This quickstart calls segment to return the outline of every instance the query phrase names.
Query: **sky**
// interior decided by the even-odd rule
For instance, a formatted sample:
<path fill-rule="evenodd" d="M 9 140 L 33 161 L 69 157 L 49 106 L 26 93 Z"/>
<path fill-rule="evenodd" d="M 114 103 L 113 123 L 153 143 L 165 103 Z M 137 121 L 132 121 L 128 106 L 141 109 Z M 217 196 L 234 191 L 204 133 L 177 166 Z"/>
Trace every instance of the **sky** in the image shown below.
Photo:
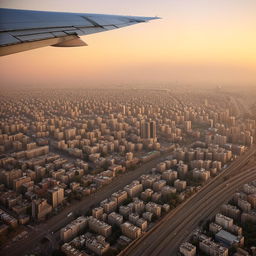
<path fill-rule="evenodd" d="M 7 8 L 54 11 L 117 14 L 124 15 L 159 16 L 163 19 L 107 32 L 81 37 L 90 46 L 75 48 L 63 48 L 47 47 L 7 56 L 0 58 L 1 87 L 49 87 L 53 88 L 64 87 L 83 87 L 120 85 L 125 86 L 147 85 L 164 86 L 176 84 L 180 85 L 227 86 L 256 86 L 256 0 L 250 0 L 134 0 L 124 1 L 110 0 L 106 1 L 94 0 L 46 0 L 42 1 L 28 0 L 0 0 L 0 7 Z"/>

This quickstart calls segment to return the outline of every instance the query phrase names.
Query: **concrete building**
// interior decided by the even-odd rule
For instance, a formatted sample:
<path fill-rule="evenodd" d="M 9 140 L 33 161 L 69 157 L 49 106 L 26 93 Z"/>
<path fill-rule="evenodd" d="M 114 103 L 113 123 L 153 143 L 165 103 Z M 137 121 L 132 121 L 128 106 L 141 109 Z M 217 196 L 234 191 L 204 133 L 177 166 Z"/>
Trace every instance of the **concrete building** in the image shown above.
<path fill-rule="evenodd" d="M 243 246 L 244 242 L 244 237 L 242 236 L 235 236 L 232 234 L 224 230 L 220 230 L 219 232 L 215 234 L 215 237 L 216 241 L 220 242 L 220 243 L 224 244 L 228 247 L 235 246 Z"/>
<path fill-rule="evenodd" d="M 228 256 L 228 249 L 220 245 L 209 239 L 205 239 L 205 240 L 199 242 L 199 249 L 203 252 L 210 256 L 217 256 L 215 255 L 222 256 Z"/>
<path fill-rule="evenodd" d="M 238 198 L 238 200 L 237 204 L 240 209 L 244 212 L 250 212 L 251 210 L 251 204 L 247 201 L 240 198 Z"/>
<path fill-rule="evenodd" d="M 136 226 L 138 226 L 142 231 L 146 231 L 147 227 L 148 227 L 148 223 L 147 220 L 143 219 L 144 218 L 139 218 L 136 222 Z"/>
<path fill-rule="evenodd" d="M 85 240 L 86 240 L 85 244 L 87 248 L 88 248 L 97 255 L 103 255 L 107 252 L 110 247 L 110 244 L 105 241 L 105 237 L 104 237 L 100 235 L 96 236 L 92 235 L 85 235 Z"/>
<path fill-rule="evenodd" d="M 131 214 L 133 211 L 133 207 L 125 206 L 120 206 L 119 209 L 119 213 L 126 218 L 128 218 L 129 214 Z"/>
<path fill-rule="evenodd" d="M 121 225 L 121 227 L 122 233 L 129 238 L 133 240 L 136 239 L 141 236 L 141 229 L 138 227 L 128 222 L 126 222 Z"/>
<path fill-rule="evenodd" d="M 174 181 L 174 187 L 178 190 L 176 191 L 180 192 L 185 190 L 187 185 L 186 181 L 177 179 L 177 180 Z"/>
<path fill-rule="evenodd" d="M 250 195 L 248 194 L 256 194 L 256 187 L 252 185 L 246 184 L 244 184 L 243 186 L 243 190 L 246 194 Z"/>
<path fill-rule="evenodd" d="M 161 190 L 161 193 L 164 198 L 165 198 L 171 195 L 171 194 L 175 194 L 177 190 L 175 187 L 168 186 L 164 186 Z"/>
<path fill-rule="evenodd" d="M 253 221 L 251 222 L 256 223 L 256 212 L 254 211 L 249 212 L 251 213 L 242 213 L 241 218 L 241 222 L 244 223 L 248 221 Z"/>
<path fill-rule="evenodd" d="M 156 123 L 154 121 L 148 122 L 147 123 L 144 119 L 142 122 L 141 120 L 140 129 L 140 134 L 141 138 L 145 139 L 149 139 L 151 138 L 155 139 L 156 137 Z"/>
<path fill-rule="evenodd" d="M 150 202 L 146 204 L 145 210 L 148 212 L 149 212 L 153 213 L 156 217 L 160 217 L 161 215 L 161 206 L 155 203 L 151 202 Z"/>
<path fill-rule="evenodd" d="M 152 188 L 153 184 L 157 179 L 157 177 L 150 175 L 142 175 L 141 178 L 141 184 L 142 184 L 144 189 Z"/>
<path fill-rule="evenodd" d="M 61 241 L 65 242 L 69 241 L 78 235 L 82 232 L 84 231 L 88 224 L 88 218 L 83 216 L 81 216 L 79 217 L 60 230 L 60 233 Z"/>
<path fill-rule="evenodd" d="M 26 183 L 31 181 L 31 178 L 26 176 L 24 176 L 13 180 L 13 187 L 15 191 L 20 192 L 21 192 L 21 189 L 22 185 Z"/>
<path fill-rule="evenodd" d="M 143 219 L 147 220 L 148 222 L 152 222 L 153 217 L 153 213 L 151 212 L 147 212 L 147 211 L 142 214 Z"/>
<path fill-rule="evenodd" d="M 129 222 L 135 225 L 136 225 L 137 220 L 141 217 L 139 215 L 135 213 L 130 213 L 132 214 L 129 214 L 128 218 Z"/>
<path fill-rule="evenodd" d="M 162 197 L 162 196 L 161 192 L 155 192 L 152 196 L 151 201 L 156 203 L 160 201 Z"/>
<path fill-rule="evenodd" d="M 70 256 L 88 256 L 88 254 L 84 252 L 80 252 L 79 250 L 72 246 L 68 243 L 65 243 L 61 246 L 61 250 L 64 254 L 65 252 L 65 255 Z"/>
<path fill-rule="evenodd" d="M 117 205 L 121 205 L 126 199 L 127 201 L 128 195 L 127 191 L 121 190 L 116 192 L 111 195 L 111 199 L 116 202 Z"/>
<path fill-rule="evenodd" d="M 37 199 L 32 201 L 32 216 L 35 220 L 36 219 L 40 220 L 45 218 L 47 214 L 49 214 L 52 210 L 52 206 L 47 203 L 46 199 Z"/>
<path fill-rule="evenodd" d="M 219 225 L 213 222 L 211 222 L 209 226 L 209 231 L 215 234 L 219 232 L 221 229 L 222 231 L 222 226 Z"/>
<path fill-rule="evenodd" d="M 221 226 L 226 229 L 230 229 L 233 225 L 233 219 L 223 215 L 219 213 L 217 214 L 216 214 L 215 218 L 215 222 Z"/>
<path fill-rule="evenodd" d="M 111 226 L 115 225 L 120 226 L 123 222 L 123 216 L 115 212 L 113 212 L 109 214 L 108 217 L 108 222 Z"/>
<path fill-rule="evenodd" d="M 193 179 L 200 181 L 204 181 L 203 182 L 207 181 L 210 177 L 210 172 L 202 168 L 203 169 L 195 169 L 192 171 L 193 177 Z"/>
<path fill-rule="evenodd" d="M 12 228 L 16 228 L 18 225 L 18 220 L 6 212 L 4 210 L 0 209 L 0 220 L 1 220 L 5 223 L 12 227 Z"/>
<path fill-rule="evenodd" d="M 92 209 L 92 216 L 97 219 L 101 220 L 103 215 L 104 211 L 103 207 L 99 207 Z"/>
<path fill-rule="evenodd" d="M 154 192 L 153 190 L 148 188 L 149 189 L 147 189 L 141 193 L 140 198 L 144 201 L 149 201 L 151 198 Z"/>
<path fill-rule="evenodd" d="M 153 183 L 153 190 L 157 192 L 161 191 L 162 188 L 166 185 L 166 181 L 164 180 L 160 180 Z"/>
<path fill-rule="evenodd" d="M 134 198 L 133 203 L 133 210 L 135 213 L 140 214 L 143 212 L 144 212 L 145 206 L 144 202 L 143 201 L 138 199 L 139 198 Z"/>
<path fill-rule="evenodd" d="M 195 256 L 196 254 L 196 246 L 195 246 L 188 242 L 185 242 L 181 244 L 179 248 L 180 253 L 184 256 Z"/>
<path fill-rule="evenodd" d="M 221 206 L 221 213 L 226 216 L 234 219 L 239 219 L 241 214 L 241 211 L 235 206 L 229 204 L 225 204 Z"/>
<path fill-rule="evenodd" d="M 107 199 L 101 202 L 100 204 L 101 208 L 102 206 L 104 210 L 105 211 L 103 212 L 108 214 L 115 211 L 117 208 L 117 202 L 114 197 L 113 200 L 109 200 Z"/>
<path fill-rule="evenodd" d="M 167 181 L 172 182 L 177 179 L 178 175 L 179 174 L 175 171 L 171 170 L 168 170 L 162 173 L 162 179 L 166 180 Z"/>
<path fill-rule="evenodd" d="M 103 235 L 101 236 L 107 237 L 111 235 L 112 231 L 112 227 L 106 223 L 102 221 L 98 220 L 95 218 L 91 216 L 88 219 L 88 225 L 90 229 L 98 234 Z"/>
<path fill-rule="evenodd" d="M 247 201 L 248 199 L 248 201 L 251 205 L 251 207 L 255 209 L 256 207 L 256 193 L 248 195 Z"/>
<path fill-rule="evenodd" d="M 143 185 L 138 181 L 134 181 L 130 184 L 125 186 L 124 189 L 127 192 L 128 196 L 132 198 L 139 195 L 143 190 Z"/>
<path fill-rule="evenodd" d="M 56 207 L 63 202 L 64 198 L 64 189 L 59 187 L 55 187 L 53 188 L 48 190 L 47 196 L 48 200 L 48 201 L 52 206 L 54 208 Z"/>

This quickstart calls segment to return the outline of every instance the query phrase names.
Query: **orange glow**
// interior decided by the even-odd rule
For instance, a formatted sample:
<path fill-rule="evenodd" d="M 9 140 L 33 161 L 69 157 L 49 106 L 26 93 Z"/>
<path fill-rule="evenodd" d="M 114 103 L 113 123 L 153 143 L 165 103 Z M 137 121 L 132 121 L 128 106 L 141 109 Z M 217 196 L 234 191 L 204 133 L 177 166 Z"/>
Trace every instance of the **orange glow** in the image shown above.
<path fill-rule="evenodd" d="M 227 0 L 222 1 L 218 0 L 208 4 L 201 0 L 190 1 L 194 4 L 187 1 L 141 1 L 137 3 L 133 1 L 126 3 L 127 11 L 120 2 L 112 0 L 107 5 L 99 1 L 45 1 L 39 5 L 33 1 L 11 1 L 3 0 L 0 7 L 63 11 L 73 11 L 103 13 L 129 14 L 149 16 L 160 15 L 163 19 L 108 32 L 82 37 L 90 46 L 79 48 L 55 48 L 49 47 L 8 56 L 0 58 L 0 63 L 2 82 L 2 86 L 17 85 L 75 86 L 110 84 L 153 83 L 172 83 L 199 84 L 256 85 L 256 36 L 255 32 L 256 20 L 254 13 L 256 9 L 256 2 L 248 0 L 242 2 Z"/>

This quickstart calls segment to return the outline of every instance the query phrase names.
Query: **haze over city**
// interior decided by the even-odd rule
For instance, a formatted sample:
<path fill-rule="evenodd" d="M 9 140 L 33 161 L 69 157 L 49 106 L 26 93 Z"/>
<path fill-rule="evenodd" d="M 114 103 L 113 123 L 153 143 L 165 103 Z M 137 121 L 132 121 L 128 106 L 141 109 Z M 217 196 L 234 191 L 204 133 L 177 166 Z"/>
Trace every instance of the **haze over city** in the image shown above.
<path fill-rule="evenodd" d="M 256 256 L 256 39 L 256 1 L 221 0 L 207 1 L 203 0 L 117 1 L 48 0 L 39 2 L 30 0 L 14 1 L 1 0 L 0 6 L 0 256 Z"/>

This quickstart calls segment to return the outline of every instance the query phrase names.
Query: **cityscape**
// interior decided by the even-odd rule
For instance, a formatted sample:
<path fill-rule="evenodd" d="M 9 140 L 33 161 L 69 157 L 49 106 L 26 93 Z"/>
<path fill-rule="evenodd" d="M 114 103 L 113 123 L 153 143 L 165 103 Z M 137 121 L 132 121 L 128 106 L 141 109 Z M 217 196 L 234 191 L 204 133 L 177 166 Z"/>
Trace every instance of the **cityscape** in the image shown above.
<path fill-rule="evenodd" d="M 159 89 L 151 88 L 123 89 L 114 88 L 110 89 L 23 90 L 7 91 L 1 97 L 1 146 L 0 173 L 1 185 L 0 194 L 1 206 L 0 210 L 1 224 L 0 228 L 1 250 L 3 255 L 184 255 L 239 255 L 255 255 L 256 191 L 256 172 L 255 168 L 256 154 L 254 142 L 256 138 L 255 95 L 233 91 L 233 93 L 218 87 L 208 90 L 188 91 L 182 88 Z"/>
<path fill-rule="evenodd" d="M 231 0 L 157 0 L 124 1 L 112 0 L 46 0 L 42 1 L 24 0 L 0 0 L 0 251 L 0 256 L 256 256 L 256 25 L 256 0 L 237 1 Z"/>

